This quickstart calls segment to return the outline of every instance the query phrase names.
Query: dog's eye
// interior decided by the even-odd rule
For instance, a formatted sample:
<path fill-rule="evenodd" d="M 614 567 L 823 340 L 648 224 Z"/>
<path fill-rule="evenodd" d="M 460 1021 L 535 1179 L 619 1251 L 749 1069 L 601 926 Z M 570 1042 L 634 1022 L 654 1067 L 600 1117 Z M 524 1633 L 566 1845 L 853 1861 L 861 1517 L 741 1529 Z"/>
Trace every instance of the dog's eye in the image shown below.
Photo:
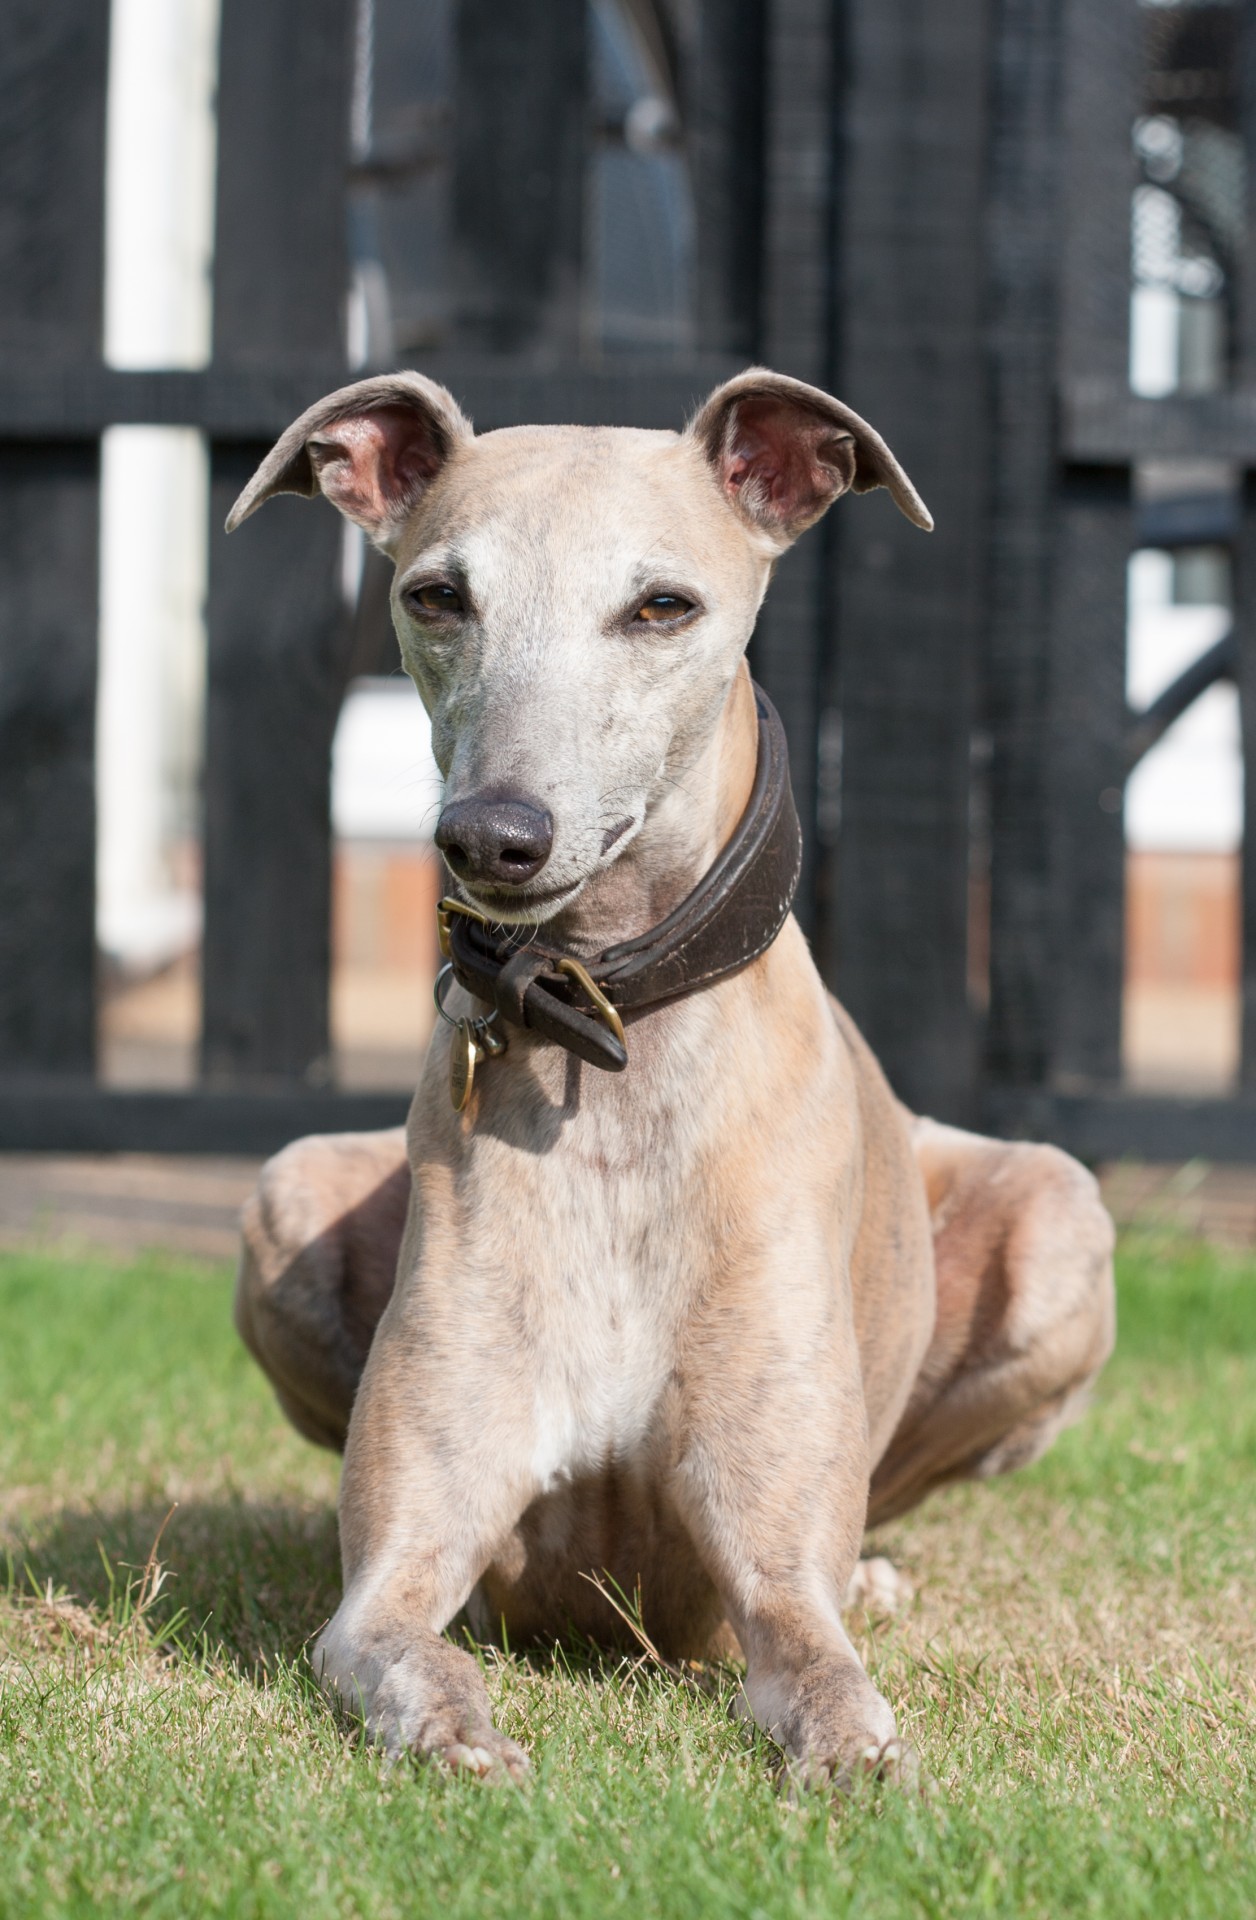
<path fill-rule="evenodd" d="M 679 619 L 692 610 L 693 604 L 681 596 L 669 594 L 659 594 L 646 601 L 638 610 L 634 617 L 636 621 L 651 623 L 667 622 Z"/>
<path fill-rule="evenodd" d="M 463 600 L 454 587 L 444 583 L 430 582 L 415 588 L 406 596 L 410 604 L 417 610 L 440 614 L 457 614 L 464 610 Z"/>

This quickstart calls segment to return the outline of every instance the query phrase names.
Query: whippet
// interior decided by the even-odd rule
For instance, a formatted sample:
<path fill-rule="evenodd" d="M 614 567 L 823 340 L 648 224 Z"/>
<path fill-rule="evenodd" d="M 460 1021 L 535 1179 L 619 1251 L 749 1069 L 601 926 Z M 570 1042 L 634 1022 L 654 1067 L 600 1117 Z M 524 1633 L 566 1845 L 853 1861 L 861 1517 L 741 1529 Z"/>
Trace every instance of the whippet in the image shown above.
<path fill-rule="evenodd" d="M 414 372 L 366 380 L 327 397 L 287 430 L 234 507 L 230 529 L 278 492 L 325 496 L 395 562 L 392 608 L 402 656 L 427 709 L 446 794 L 436 836 L 458 888 L 444 912 L 443 1010 L 404 1132 L 303 1140 L 271 1160 L 246 1211 L 237 1324 L 300 1432 L 345 1453 L 339 1508 L 345 1595 L 315 1649 L 315 1666 L 381 1743 L 485 1774 L 520 1774 L 526 1755 L 494 1727 L 480 1665 L 442 1635 L 461 1609 L 482 1637 L 504 1626 L 514 1647 L 574 1630 L 613 1645 L 624 1633 L 606 1582 L 639 1597 L 650 1640 L 675 1657 L 741 1651 L 747 1706 L 806 1783 L 904 1766 L 891 1709 L 865 1674 L 840 1617 L 865 1531 L 949 1480 L 1000 1473 L 1036 1458 L 1078 1407 L 1113 1343 L 1112 1230 L 1090 1174 L 1054 1148 L 997 1143 L 907 1115 L 818 973 L 790 909 L 798 840 L 775 720 L 742 657 L 777 557 L 843 493 L 883 486 L 916 525 L 932 522 L 881 437 L 841 402 L 757 368 L 717 388 L 684 432 L 525 427 L 476 435 L 448 392 Z"/>

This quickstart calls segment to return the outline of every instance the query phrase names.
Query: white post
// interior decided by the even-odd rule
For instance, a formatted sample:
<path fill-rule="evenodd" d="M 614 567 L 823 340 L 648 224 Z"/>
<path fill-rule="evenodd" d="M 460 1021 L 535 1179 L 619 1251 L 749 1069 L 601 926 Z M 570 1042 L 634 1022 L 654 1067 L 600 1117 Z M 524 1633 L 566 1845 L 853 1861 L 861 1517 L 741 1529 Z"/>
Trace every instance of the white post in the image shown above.
<path fill-rule="evenodd" d="M 208 454 L 201 434 L 189 429 L 114 427 L 105 434 L 102 450 L 101 615 L 97 756 L 98 852 L 98 936 L 105 951 L 129 969 L 147 969 L 186 949 L 196 939 L 200 899 L 169 862 L 172 845 L 192 834 L 203 728 Z M 210 354 L 218 0 L 112 0 L 106 172 L 105 360 L 116 367 L 201 367 Z"/>

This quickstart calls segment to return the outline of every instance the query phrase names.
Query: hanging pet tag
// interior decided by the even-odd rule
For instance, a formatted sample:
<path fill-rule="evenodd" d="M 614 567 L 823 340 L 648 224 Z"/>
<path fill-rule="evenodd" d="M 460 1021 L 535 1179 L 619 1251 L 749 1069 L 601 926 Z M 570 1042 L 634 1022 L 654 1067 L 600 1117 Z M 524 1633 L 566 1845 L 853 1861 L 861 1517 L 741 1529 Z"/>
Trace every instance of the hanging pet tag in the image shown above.
<path fill-rule="evenodd" d="M 496 1010 L 484 1019 L 457 1018 L 445 1010 L 445 994 L 453 978 L 453 965 L 447 962 L 438 972 L 433 991 L 434 1004 L 440 1019 L 453 1029 L 450 1056 L 450 1094 L 454 1110 L 462 1113 L 470 1100 L 476 1067 L 483 1058 L 496 1057 L 506 1051 L 507 1043 L 505 1036 L 495 1030 Z"/>
<path fill-rule="evenodd" d="M 451 1045 L 450 1062 L 450 1090 L 452 1105 L 458 1113 L 464 1110 L 470 1098 L 476 1065 L 481 1057 L 481 1050 L 471 1021 L 463 1017 L 457 1021 Z"/>

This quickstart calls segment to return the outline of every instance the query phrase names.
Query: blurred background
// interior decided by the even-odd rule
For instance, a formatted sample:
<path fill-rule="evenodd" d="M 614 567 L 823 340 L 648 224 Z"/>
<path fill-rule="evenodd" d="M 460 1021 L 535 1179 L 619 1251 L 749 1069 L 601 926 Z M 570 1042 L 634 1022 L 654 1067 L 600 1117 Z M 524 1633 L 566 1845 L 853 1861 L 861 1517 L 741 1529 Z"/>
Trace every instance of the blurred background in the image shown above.
<path fill-rule="evenodd" d="M 1244 961 L 1244 728 L 1256 740 L 1252 585 L 1256 335 L 1246 155 L 1256 122 L 1246 0 L 953 0 L 419 0 L 14 1 L 0 57 L 5 166 L 0 236 L 0 481 L 8 496 L 0 609 L 0 1146 L 264 1151 L 307 1127 L 386 1123 L 403 1112 L 431 1023 L 438 788 L 422 706 L 398 667 L 383 564 L 324 506 L 282 500 L 225 544 L 225 506 L 287 420 L 354 373 L 412 364 L 446 381 L 482 428 L 534 419 L 676 426 L 716 380 L 756 359 L 835 390 L 887 436 L 936 515 L 931 541 L 899 522 L 883 496 L 845 503 L 783 565 L 753 644 L 753 666 L 786 718 L 808 851 L 799 908 L 819 959 L 911 1104 L 961 1121 L 1052 1136 L 1093 1158 L 1256 1158 L 1256 886 Z"/>

